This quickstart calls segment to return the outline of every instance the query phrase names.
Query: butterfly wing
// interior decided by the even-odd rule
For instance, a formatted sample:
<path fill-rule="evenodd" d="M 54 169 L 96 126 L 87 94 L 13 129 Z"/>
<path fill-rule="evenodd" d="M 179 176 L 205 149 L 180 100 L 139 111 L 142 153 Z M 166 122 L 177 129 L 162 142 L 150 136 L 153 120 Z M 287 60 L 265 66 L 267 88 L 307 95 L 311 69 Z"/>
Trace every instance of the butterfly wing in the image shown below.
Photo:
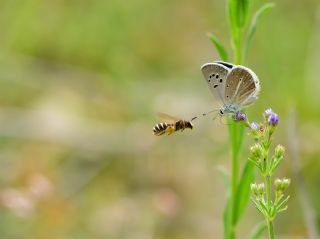
<path fill-rule="evenodd" d="M 226 79 L 225 92 L 224 98 L 226 102 L 230 102 L 236 104 L 239 108 L 250 105 L 250 104 L 254 103 L 257 98 L 257 96 L 260 91 L 260 83 L 258 78 L 254 72 L 248 68 L 241 66 L 235 66 L 230 72 Z"/>
<path fill-rule="evenodd" d="M 204 64 L 201 68 L 201 70 L 208 85 L 212 93 L 217 100 L 222 102 L 223 104 L 224 102 L 225 88 L 227 75 L 228 75 L 233 66 L 232 64 L 224 62 L 215 62 L 213 63 L 208 63 Z"/>

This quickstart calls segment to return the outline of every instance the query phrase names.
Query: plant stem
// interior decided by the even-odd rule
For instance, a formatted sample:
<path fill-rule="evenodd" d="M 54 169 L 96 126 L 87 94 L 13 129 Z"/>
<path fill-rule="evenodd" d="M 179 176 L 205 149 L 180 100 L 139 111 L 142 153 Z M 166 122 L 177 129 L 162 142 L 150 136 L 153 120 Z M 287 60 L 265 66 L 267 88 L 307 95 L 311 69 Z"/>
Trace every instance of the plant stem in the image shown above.
<path fill-rule="evenodd" d="M 272 220 L 267 219 L 268 229 L 269 239 L 275 239 L 274 232 L 273 224 Z"/>
<path fill-rule="evenodd" d="M 234 63 L 237 64 L 242 64 L 242 46 L 241 39 L 242 31 L 241 29 L 237 29 L 236 33 L 236 37 L 235 35 L 233 40 L 234 48 Z"/>
<path fill-rule="evenodd" d="M 236 197 L 238 192 L 239 165 L 239 157 L 241 149 L 242 142 L 244 130 L 243 126 L 240 124 L 235 124 L 229 117 L 228 122 L 230 123 L 228 128 L 229 130 L 229 136 L 231 143 L 231 154 L 232 158 L 231 165 L 230 186 L 231 186 L 230 190 L 229 207 L 228 211 L 229 219 L 228 223 L 229 225 L 229 229 L 226 233 L 225 238 L 228 239 L 232 239 L 236 238 L 235 234 L 237 223 L 236 218 L 237 202 L 238 202 Z"/>
<path fill-rule="evenodd" d="M 267 208 L 270 209 L 271 201 L 271 187 L 270 183 L 271 185 L 270 180 L 271 182 L 270 177 L 270 175 L 266 175 L 268 176 L 265 176 L 266 192 L 266 198 L 267 204 Z"/>
<path fill-rule="evenodd" d="M 235 219 L 236 201 L 236 197 L 238 182 L 237 182 L 238 177 L 239 165 L 239 151 L 237 150 L 233 150 L 232 155 L 231 182 L 231 222 L 230 235 L 229 239 L 234 239 L 235 237 L 235 226 L 236 228 Z M 232 129 L 236 132 L 234 133 L 237 133 L 237 130 Z M 237 138 L 237 135 L 234 135 L 235 138 Z"/>
<path fill-rule="evenodd" d="M 229 132 L 229 136 L 231 141 L 232 159 L 231 171 L 230 180 L 231 184 L 230 205 L 229 213 L 230 226 L 231 226 L 227 236 L 228 239 L 236 239 L 235 233 L 236 225 L 235 213 L 236 215 L 236 202 L 237 204 L 236 196 L 238 188 L 239 161 L 239 157 L 243 136 L 243 126 L 239 124 L 235 124 L 232 121 L 229 127 L 228 126 Z M 242 60 L 242 51 L 240 37 L 241 32 L 238 28 L 236 35 L 233 40 L 234 62 L 236 64 L 241 64 Z"/>
<path fill-rule="evenodd" d="M 267 175 L 263 178 L 265 178 L 266 190 L 266 195 L 267 207 L 270 214 L 271 208 L 271 203 L 272 205 L 271 198 L 271 180 L 270 175 Z M 273 239 L 275 238 L 274 235 L 273 222 L 273 218 L 268 217 L 267 219 L 266 217 L 268 227 L 269 239 Z"/>
<path fill-rule="evenodd" d="M 239 149 L 238 138 L 237 125 L 234 124 L 231 119 L 228 119 L 229 126 L 228 128 L 229 132 L 229 136 L 231 143 L 231 158 L 232 156 L 231 166 L 230 185 L 231 187 L 230 192 L 229 207 L 228 212 L 229 216 L 228 219 L 229 219 L 228 223 L 230 227 L 225 236 L 226 239 L 235 239 L 235 226 L 236 228 L 235 221 L 236 199 L 235 199 L 237 191 L 237 187 L 238 171 L 239 164 L 238 161 Z"/>

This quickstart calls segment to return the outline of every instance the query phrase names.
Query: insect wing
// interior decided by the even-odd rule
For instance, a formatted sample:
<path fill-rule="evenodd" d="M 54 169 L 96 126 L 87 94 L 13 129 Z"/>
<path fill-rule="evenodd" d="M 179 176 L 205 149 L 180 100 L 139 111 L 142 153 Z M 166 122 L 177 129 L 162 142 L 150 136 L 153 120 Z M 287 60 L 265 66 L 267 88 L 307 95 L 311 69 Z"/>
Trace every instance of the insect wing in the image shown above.
<path fill-rule="evenodd" d="M 229 74 L 230 70 L 233 66 L 233 65 L 229 63 L 219 62 L 215 62 L 213 63 L 208 63 L 204 64 L 201 68 L 201 70 L 208 85 L 212 93 L 217 100 L 222 102 L 224 104 L 225 87 L 227 75 Z"/>
<path fill-rule="evenodd" d="M 245 67 L 241 66 L 235 66 L 230 72 L 227 77 L 226 81 L 225 92 L 224 98 L 225 102 L 233 102 L 239 107 L 246 106 L 254 102 L 257 98 L 257 96 L 260 91 L 260 85 L 259 80 L 255 73 L 251 70 Z"/>
<path fill-rule="evenodd" d="M 180 119 L 177 118 L 172 116 L 165 113 L 160 112 L 156 114 L 158 115 L 157 116 L 162 120 L 165 122 L 169 123 L 173 123 L 180 120 Z"/>

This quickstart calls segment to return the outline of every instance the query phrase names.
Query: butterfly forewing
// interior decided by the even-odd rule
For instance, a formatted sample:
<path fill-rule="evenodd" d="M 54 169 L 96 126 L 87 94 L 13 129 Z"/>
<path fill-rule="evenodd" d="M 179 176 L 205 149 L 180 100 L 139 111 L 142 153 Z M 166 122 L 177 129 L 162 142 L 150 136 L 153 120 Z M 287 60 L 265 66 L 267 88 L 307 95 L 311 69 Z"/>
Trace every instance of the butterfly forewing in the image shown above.
<path fill-rule="evenodd" d="M 239 106 L 244 106 L 254 102 L 257 98 L 257 94 L 259 93 L 260 88 L 258 79 L 254 72 L 247 68 L 242 66 L 237 66 L 232 69 L 228 75 L 226 80 L 225 93 L 225 102 L 233 102 Z"/>
<path fill-rule="evenodd" d="M 225 65 L 221 62 L 217 62 L 215 63 L 208 63 L 202 66 L 201 69 L 205 79 L 212 93 L 218 101 L 220 101 L 224 104 L 225 87 L 227 75 L 229 74 L 231 64 Z"/>

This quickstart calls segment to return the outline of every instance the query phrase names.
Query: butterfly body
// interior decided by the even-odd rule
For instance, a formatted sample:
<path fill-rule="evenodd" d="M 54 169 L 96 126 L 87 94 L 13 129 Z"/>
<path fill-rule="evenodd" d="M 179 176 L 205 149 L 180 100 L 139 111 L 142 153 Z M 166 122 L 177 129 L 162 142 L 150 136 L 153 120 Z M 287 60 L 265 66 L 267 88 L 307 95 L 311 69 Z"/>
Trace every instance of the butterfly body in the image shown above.
<path fill-rule="evenodd" d="M 259 79 L 253 71 L 246 67 L 239 65 L 235 65 L 231 63 L 226 62 L 216 61 L 216 62 L 204 64 L 201 68 L 201 70 L 208 85 L 212 93 L 218 102 L 221 106 L 219 112 L 220 116 L 227 114 L 234 114 L 238 111 L 247 106 L 255 102 L 260 91 L 260 86 Z"/>
<path fill-rule="evenodd" d="M 231 103 L 226 103 L 225 105 L 220 108 L 219 113 L 222 116 L 226 114 L 235 114 L 238 110 L 239 112 L 239 106 L 235 105 L 234 103 L 230 102 Z"/>

